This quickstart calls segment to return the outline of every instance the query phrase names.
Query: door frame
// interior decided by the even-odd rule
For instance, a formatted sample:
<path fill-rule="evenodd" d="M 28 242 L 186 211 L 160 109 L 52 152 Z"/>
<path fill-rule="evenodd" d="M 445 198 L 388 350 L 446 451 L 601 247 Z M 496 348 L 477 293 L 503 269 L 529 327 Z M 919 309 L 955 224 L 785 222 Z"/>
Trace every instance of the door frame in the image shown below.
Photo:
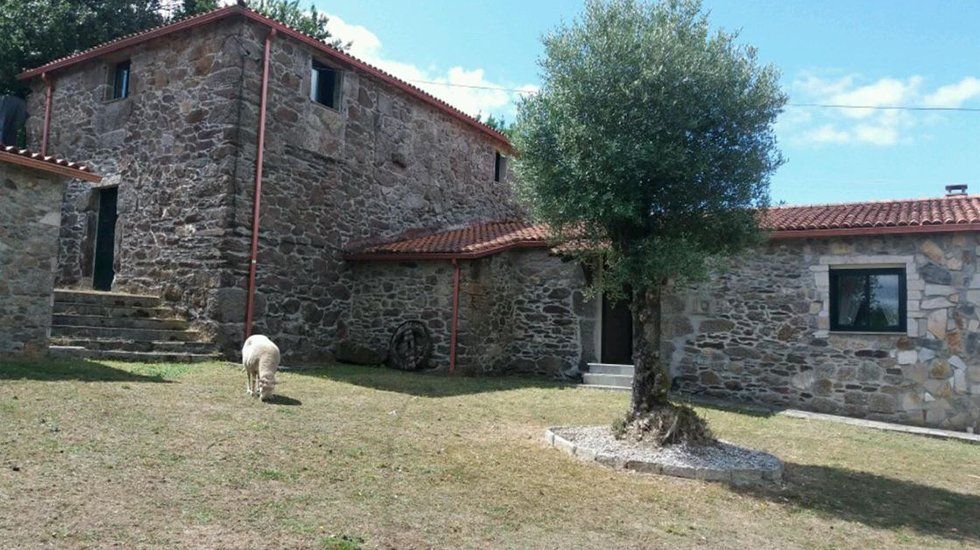
<path fill-rule="evenodd" d="M 91 280 L 92 288 L 96 290 L 96 278 L 98 274 L 99 243 L 100 241 L 99 237 L 102 218 L 102 205 L 103 193 L 111 189 L 115 191 L 116 195 L 116 212 L 115 214 L 116 222 L 113 226 L 111 248 L 111 262 L 110 266 L 113 276 L 109 283 L 109 289 L 110 291 L 116 274 L 114 268 L 116 248 L 116 228 L 118 224 L 119 190 L 119 184 L 94 187 L 92 191 L 98 194 L 98 203 L 95 228 L 95 233 L 93 241 L 92 270 Z"/>

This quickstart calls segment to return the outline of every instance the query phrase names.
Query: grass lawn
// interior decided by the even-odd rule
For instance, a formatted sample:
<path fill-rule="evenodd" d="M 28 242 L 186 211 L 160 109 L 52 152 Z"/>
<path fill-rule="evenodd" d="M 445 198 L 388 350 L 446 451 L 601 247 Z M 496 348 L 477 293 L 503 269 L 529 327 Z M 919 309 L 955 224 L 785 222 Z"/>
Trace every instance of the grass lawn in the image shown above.
<path fill-rule="evenodd" d="M 837 424 L 699 408 L 721 438 L 774 453 L 787 463 L 787 482 L 780 488 L 746 489 L 673 478 L 625 473 L 583 463 L 543 444 L 543 429 L 551 425 L 608 424 L 627 407 L 627 394 L 579 389 L 531 378 L 464 378 L 404 373 L 378 368 L 339 366 L 282 373 L 278 401 L 267 405 L 244 396 L 244 374 L 230 364 L 146 365 L 82 362 L 0 364 L 0 546 L 8 548 L 122 546 L 385 548 L 471 547 L 548 548 L 639 548 L 704 546 L 734 548 L 980 546 L 980 446 L 868 430 Z"/>

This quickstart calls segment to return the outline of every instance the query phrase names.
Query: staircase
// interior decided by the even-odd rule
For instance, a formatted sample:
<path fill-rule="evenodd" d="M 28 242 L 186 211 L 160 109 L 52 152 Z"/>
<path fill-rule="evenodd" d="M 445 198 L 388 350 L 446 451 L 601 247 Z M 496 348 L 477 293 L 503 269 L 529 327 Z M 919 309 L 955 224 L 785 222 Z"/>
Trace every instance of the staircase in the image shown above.
<path fill-rule="evenodd" d="M 190 329 L 187 320 L 178 318 L 170 308 L 164 306 L 160 297 L 106 292 L 55 290 L 50 352 L 59 356 L 146 362 L 196 362 L 220 359 L 216 346 L 204 340 L 203 335 Z"/>
<path fill-rule="evenodd" d="M 628 391 L 632 389 L 634 370 L 634 366 L 630 365 L 595 363 L 588 363 L 589 370 L 583 374 L 583 386 L 590 388 Z"/>

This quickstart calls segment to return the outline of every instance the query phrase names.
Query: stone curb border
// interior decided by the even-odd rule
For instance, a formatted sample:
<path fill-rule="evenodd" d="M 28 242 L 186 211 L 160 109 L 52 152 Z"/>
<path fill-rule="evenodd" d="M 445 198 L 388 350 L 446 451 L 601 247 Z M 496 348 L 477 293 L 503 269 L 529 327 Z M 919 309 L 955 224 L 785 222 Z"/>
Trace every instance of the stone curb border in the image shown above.
<path fill-rule="evenodd" d="M 606 467 L 629 470 L 641 473 L 656 474 L 707 481 L 715 481 L 741 485 L 777 484 L 782 481 L 783 465 L 780 460 L 778 469 L 767 470 L 757 469 L 716 469 L 662 464 L 655 462 L 623 459 L 611 454 L 599 453 L 592 449 L 579 446 L 554 432 L 563 427 L 550 427 L 545 430 L 545 440 L 552 446 L 581 460 L 598 463 Z"/>

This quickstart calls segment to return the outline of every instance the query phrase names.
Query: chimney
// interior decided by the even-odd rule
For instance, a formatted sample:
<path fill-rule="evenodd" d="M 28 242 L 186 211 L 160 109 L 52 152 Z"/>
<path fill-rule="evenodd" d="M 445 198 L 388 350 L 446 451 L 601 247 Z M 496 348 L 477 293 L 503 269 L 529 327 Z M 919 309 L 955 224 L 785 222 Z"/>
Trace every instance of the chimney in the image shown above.
<path fill-rule="evenodd" d="M 966 196 L 968 186 L 965 184 L 954 184 L 945 186 L 946 192 L 946 197 L 959 196 Z"/>

